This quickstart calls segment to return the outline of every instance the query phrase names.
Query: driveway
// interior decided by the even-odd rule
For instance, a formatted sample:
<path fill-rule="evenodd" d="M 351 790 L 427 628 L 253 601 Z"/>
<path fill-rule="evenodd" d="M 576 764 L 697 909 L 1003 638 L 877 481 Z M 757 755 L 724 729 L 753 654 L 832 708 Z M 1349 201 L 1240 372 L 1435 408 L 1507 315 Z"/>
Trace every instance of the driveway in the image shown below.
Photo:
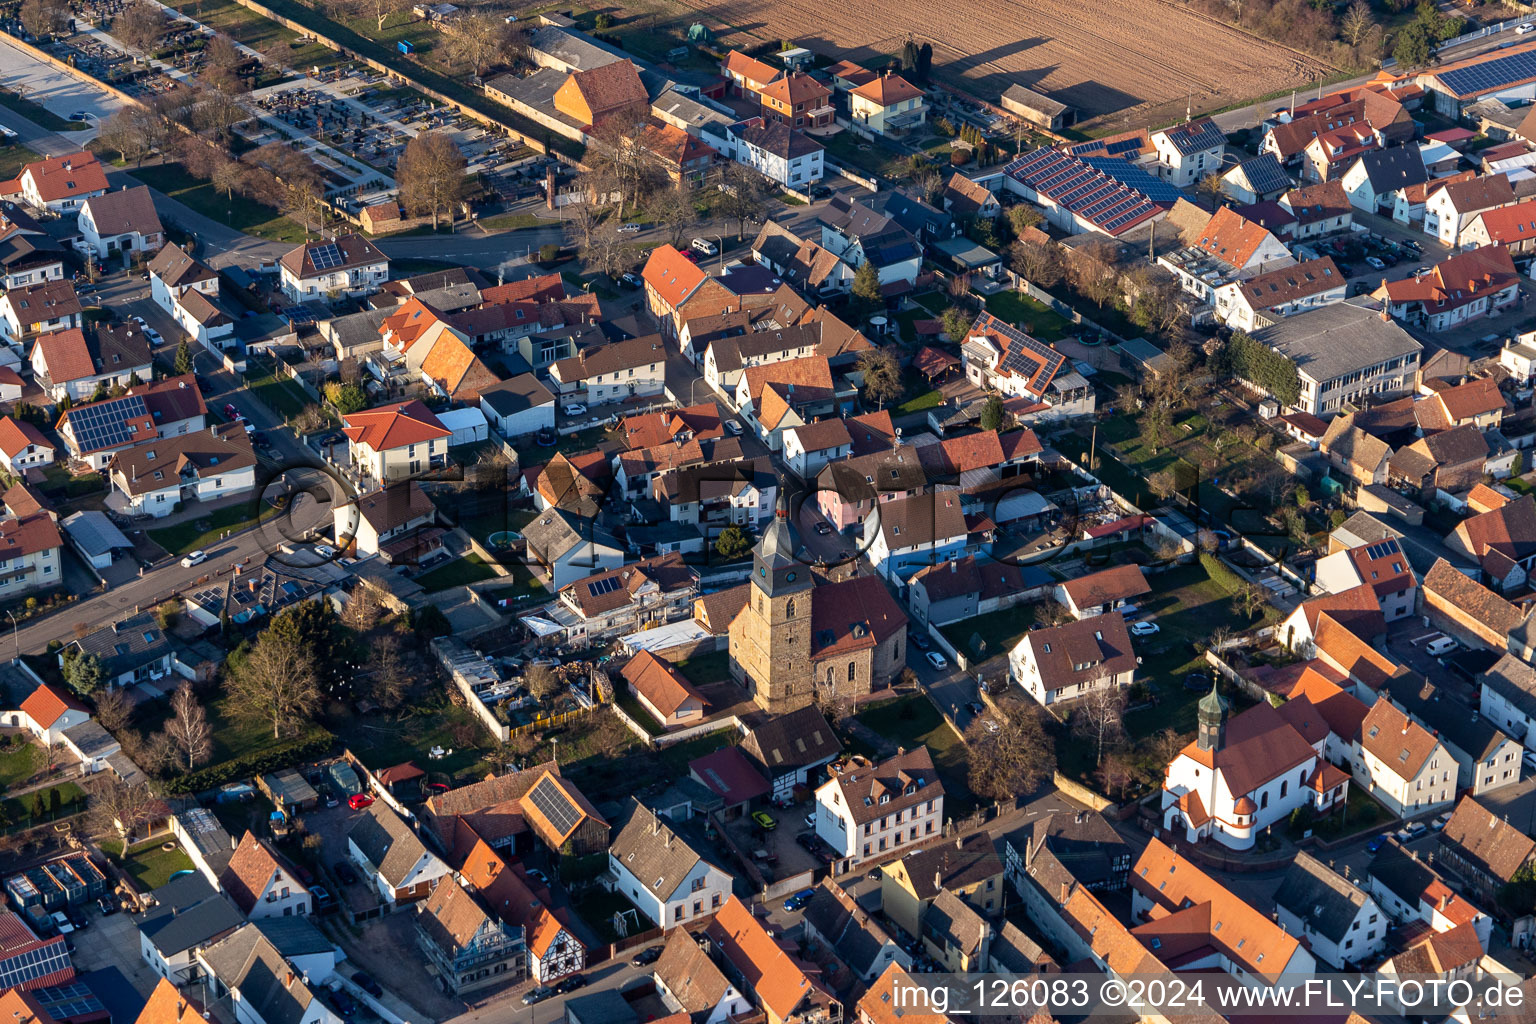
<path fill-rule="evenodd" d="M 89 906 L 91 927 L 72 936 L 76 948 L 71 958 L 76 970 L 81 972 L 98 971 L 113 972 L 129 981 L 142 997 L 147 998 L 152 992 L 159 978 L 141 958 L 138 927 L 140 915 L 121 912 L 104 917 L 94 907 Z"/>

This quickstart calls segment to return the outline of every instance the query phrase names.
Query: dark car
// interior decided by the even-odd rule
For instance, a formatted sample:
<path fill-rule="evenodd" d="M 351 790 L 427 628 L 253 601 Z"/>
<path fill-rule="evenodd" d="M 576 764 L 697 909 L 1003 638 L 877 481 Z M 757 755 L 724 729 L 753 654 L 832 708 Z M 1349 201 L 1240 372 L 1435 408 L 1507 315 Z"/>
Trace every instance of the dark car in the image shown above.
<path fill-rule="evenodd" d="M 333 871 L 340 880 L 345 884 L 355 884 L 358 880 L 358 876 L 351 864 L 345 861 L 340 861 L 333 864 Z"/>
<path fill-rule="evenodd" d="M 366 992 L 375 997 L 381 997 L 383 993 L 382 988 L 375 979 L 365 972 L 360 971 L 352 974 L 352 981 Z"/>
<path fill-rule="evenodd" d="M 554 988 L 555 994 L 564 994 L 575 991 L 583 987 L 587 984 L 587 979 L 581 974 L 575 974 L 562 979 Z"/>
<path fill-rule="evenodd" d="M 659 959 L 663 949 L 662 945 L 656 945 L 644 950 L 631 959 L 630 964 L 634 967 L 639 967 L 646 966 L 655 962 Z"/>
<path fill-rule="evenodd" d="M 339 909 L 334 899 L 324 887 L 318 886 L 310 886 L 309 891 L 314 902 L 316 915 L 323 915 L 335 912 Z"/>
<path fill-rule="evenodd" d="M 117 912 L 119 908 L 116 902 L 108 896 L 98 897 L 97 904 L 102 916 L 109 916 Z"/>
<path fill-rule="evenodd" d="M 925 651 L 931 647 L 931 642 L 928 637 L 921 633 L 913 632 L 911 635 L 911 643 L 920 650 Z"/>
<path fill-rule="evenodd" d="M 818 183 L 811 186 L 808 194 L 813 198 L 824 198 L 832 195 L 832 190 L 828 185 Z"/>
<path fill-rule="evenodd" d="M 199 377 L 197 380 L 197 385 L 200 392 L 206 395 L 214 392 L 215 388 L 215 384 L 210 380 Z"/>
<path fill-rule="evenodd" d="M 1371 840 L 1366 847 L 1367 852 L 1374 854 L 1380 850 L 1385 844 L 1387 837 L 1384 835 L 1379 835 Z"/>
<path fill-rule="evenodd" d="M 332 1000 L 337 1010 L 346 1018 L 350 1018 L 358 1010 L 358 1003 L 352 996 L 343 990 L 337 989 L 332 994 Z"/>
<path fill-rule="evenodd" d="M 796 893 L 785 900 L 784 907 L 786 911 L 794 911 L 799 909 L 808 903 L 815 893 L 815 889 L 808 888 Z"/>

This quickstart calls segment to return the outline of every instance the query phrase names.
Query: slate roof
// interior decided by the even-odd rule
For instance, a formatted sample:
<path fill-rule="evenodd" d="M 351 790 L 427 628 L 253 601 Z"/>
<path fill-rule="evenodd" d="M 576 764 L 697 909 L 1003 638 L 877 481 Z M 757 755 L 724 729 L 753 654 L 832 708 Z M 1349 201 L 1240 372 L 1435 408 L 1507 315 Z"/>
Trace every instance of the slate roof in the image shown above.
<path fill-rule="evenodd" d="M 103 237 L 135 232 L 146 235 L 163 231 L 149 188 L 144 184 L 85 199 L 83 206 L 89 208 L 98 234 Z"/>
<path fill-rule="evenodd" d="M 348 838 L 386 881 L 396 886 L 405 880 L 411 870 L 427 851 L 407 824 L 392 810 L 376 802 L 369 807 L 348 832 Z"/>
<path fill-rule="evenodd" d="M 625 867 L 647 891 L 662 901 L 669 899 L 702 859 L 693 848 L 653 811 L 632 797 L 632 815 L 609 846 L 609 854 Z"/>
<path fill-rule="evenodd" d="M 710 958 L 708 951 L 683 928 L 674 928 L 669 932 L 661 955 L 653 967 L 653 974 L 680 1005 L 695 1021 L 702 1022 L 719 1004 L 731 986 L 725 976 Z"/>
<path fill-rule="evenodd" d="M 1003 864 L 992 838 L 984 832 L 967 837 L 923 848 L 905 855 L 900 862 L 907 873 L 917 900 L 931 900 L 943 889 L 962 889 L 1003 872 Z"/>
<path fill-rule="evenodd" d="M 1362 164 L 1372 191 L 1379 196 L 1404 187 L 1426 183 L 1429 177 L 1417 146 L 1398 146 L 1370 150 L 1360 155 L 1357 159 Z"/>
<path fill-rule="evenodd" d="M 244 921 L 243 916 L 198 873 L 174 879 L 153 892 L 158 902 L 140 921 L 139 930 L 166 959 L 212 941 L 239 927 Z"/>
<path fill-rule="evenodd" d="M 1302 920 L 1305 927 L 1337 943 L 1342 943 L 1351 926 L 1370 899 L 1364 891 L 1352 884 L 1307 852 L 1299 850 L 1274 897 L 1275 902 Z"/>
<path fill-rule="evenodd" d="M 1497 663 L 1479 678 L 1482 686 L 1495 693 L 1527 716 L 1536 717 L 1536 669 L 1513 655 L 1505 653 Z"/>

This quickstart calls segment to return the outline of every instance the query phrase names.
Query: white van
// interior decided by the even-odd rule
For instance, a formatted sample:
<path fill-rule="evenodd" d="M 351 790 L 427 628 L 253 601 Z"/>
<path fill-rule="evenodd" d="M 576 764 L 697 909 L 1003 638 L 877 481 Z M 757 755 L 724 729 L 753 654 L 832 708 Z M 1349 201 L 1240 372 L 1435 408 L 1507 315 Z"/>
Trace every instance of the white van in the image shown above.
<path fill-rule="evenodd" d="M 696 237 L 691 242 L 691 248 L 707 256 L 716 256 L 719 250 L 717 246 L 712 242 L 706 239 Z"/>
<path fill-rule="evenodd" d="M 1450 637 L 1441 637 L 1428 644 L 1425 650 L 1432 656 L 1438 657 L 1453 651 L 1459 646 L 1458 641 Z"/>

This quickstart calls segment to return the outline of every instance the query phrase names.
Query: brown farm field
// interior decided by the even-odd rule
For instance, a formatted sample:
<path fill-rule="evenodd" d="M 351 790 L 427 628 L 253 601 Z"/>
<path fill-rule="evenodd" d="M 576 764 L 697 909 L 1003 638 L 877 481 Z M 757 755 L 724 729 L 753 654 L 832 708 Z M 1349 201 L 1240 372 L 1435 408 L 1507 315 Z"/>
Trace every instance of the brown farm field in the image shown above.
<path fill-rule="evenodd" d="M 621 24 L 640 7 L 649 7 L 638 19 L 650 29 L 680 32 L 697 19 L 716 32 L 722 46 L 744 47 L 786 39 L 829 57 L 867 63 L 898 52 L 906 38 L 933 43 L 936 75 L 981 97 L 993 100 L 1016 81 L 1078 108 L 1083 119 L 1099 118 L 1101 128 L 1137 125 L 1182 113 L 1187 99 L 1198 113 L 1329 77 L 1336 70 L 1316 58 L 1241 32 L 1169 0 L 1104 0 L 1091 4 L 1064 0 L 750 0 L 640 0 L 617 17 Z"/>

